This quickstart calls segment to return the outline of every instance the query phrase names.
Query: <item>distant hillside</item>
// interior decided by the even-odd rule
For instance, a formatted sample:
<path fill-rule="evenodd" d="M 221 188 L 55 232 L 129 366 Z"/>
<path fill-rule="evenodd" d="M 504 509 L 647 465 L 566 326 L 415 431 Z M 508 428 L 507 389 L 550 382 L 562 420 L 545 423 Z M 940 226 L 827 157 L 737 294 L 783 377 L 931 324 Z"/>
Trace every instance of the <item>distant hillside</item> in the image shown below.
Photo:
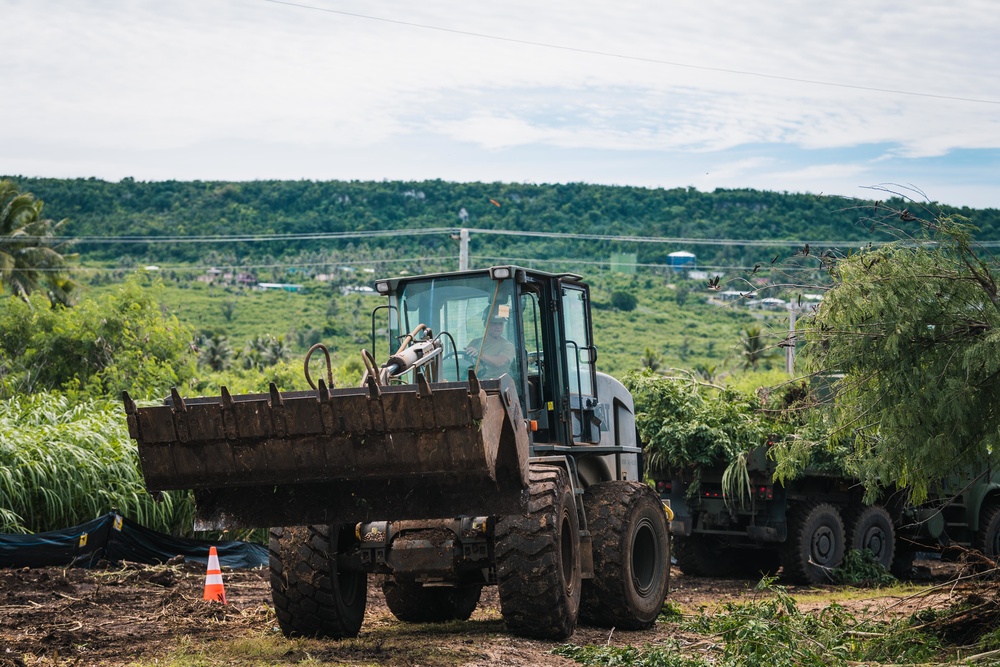
<path fill-rule="evenodd" d="M 469 228 L 573 234 L 709 239 L 835 241 L 887 240 L 870 235 L 873 203 L 832 197 L 745 190 L 719 190 L 706 194 L 691 188 L 655 189 L 577 184 L 537 185 L 495 183 L 310 181 L 199 182 L 138 182 L 128 178 L 116 183 L 92 179 L 44 179 L 9 177 L 23 190 L 44 201 L 46 217 L 71 220 L 67 233 L 72 236 L 175 236 L 345 233 L 395 229 Z M 443 233 L 392 238 L 253 243 L 87 244 L 76 248 L 87 259 L 109 259 L 129 256 L 141 261 L 160 263 L 202 261 L 209 252 L 237 261 L 344 249 L 345 245 L 413 257 L 457 254 L 455 242 Z M 663 263 L 670 252 L 684 250 L 695 252 L 701 265 L 748 265 L 783 247 L 618 242 L 478 234 L 473 241 L 474 254 L 536 259 L 571 258 L 607 261 L 612 252 L 636 253 L 639 263 Z M 967 215 L 981 230 L 980 239 L 1000 241 L 1000 210 L 945 209 Z"/>

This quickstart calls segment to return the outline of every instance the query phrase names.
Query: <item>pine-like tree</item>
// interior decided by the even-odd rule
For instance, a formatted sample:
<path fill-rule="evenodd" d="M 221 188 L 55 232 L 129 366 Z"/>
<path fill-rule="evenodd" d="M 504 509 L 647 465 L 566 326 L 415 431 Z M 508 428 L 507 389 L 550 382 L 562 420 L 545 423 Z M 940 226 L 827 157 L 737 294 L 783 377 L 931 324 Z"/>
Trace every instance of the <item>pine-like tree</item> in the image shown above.
<path fill-rule="evenodd" d="M 812 354 L 821 368 L 844 376 L 837 384 L 836 404 L 840 438 L 854 447 L 854 467 L 870 489 L 895 483 L 910 487 L 917 501 L 925 497 L 931 482 L 957 472 L 980 469 L 1000 452 L 1000 290 L 997 259 L 973 242 L 974 229 L 963 218 L 943 217 L 924 224 L 926 235 L 856 253 L 838 261 L 831 270 L 835 282 L 806 331 Z"/>

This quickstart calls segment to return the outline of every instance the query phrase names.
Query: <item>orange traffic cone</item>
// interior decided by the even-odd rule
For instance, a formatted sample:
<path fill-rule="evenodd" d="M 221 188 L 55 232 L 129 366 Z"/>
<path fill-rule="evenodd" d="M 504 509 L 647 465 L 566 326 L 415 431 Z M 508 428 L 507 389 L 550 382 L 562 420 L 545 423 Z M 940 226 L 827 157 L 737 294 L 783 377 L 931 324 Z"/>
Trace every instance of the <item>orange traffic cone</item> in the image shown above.
<path fill-rule="evenodd" d="M 212 600 L 227 604 L 226 596 L 216 547 L 212 546 L 209 553 L 208 565 L 203 598 L 206 600 Z"/>

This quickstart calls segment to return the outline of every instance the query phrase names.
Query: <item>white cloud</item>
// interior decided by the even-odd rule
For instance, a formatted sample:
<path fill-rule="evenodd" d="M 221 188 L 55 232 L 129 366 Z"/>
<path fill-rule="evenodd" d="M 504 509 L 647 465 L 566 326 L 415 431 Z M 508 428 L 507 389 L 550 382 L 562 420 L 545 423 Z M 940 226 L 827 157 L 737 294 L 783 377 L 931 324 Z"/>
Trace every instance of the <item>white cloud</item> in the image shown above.
<path fill-rule="evenodd" d="M 114 162 L 137 173 L 162 173 L 163 165 L 149 162 L 166 153 L 194 155 L 219 141 L 254 145 L 261 175 L 290 155 L 312 155 L 321 148 L 336 158 L 360 150 L 390 178 L 404 146 L 421 145 L 423 154 L 463 152 L 466 178 L 491 180 L 492 173 L 518 181 L 544 171 L 552 181 L 573 180 L 583 171 L 592 181 L 619 182 L 625 172 L 637 181 L 659 177 L 641 172 L 660 154 L 684 155 L 684 162 L 708 164 L 730 150 L 724 161 L 734 163 L 755 146 L 785 146 L 798 154 L 876 145 L 892 165 L 948 155 L 957 149 L 1000 150 L 997 105 L 864 90 L 881 89 L 978 99 L 996 98 L 995 72 L 1000 68 L 1000 15 L 988 0 L 958 0 L 948 3 L 905 3 L 898 0 L 849 0 L 817 6 L 787 0 L 683 3 L 646 0 L 477 3 L 431 0 L 420 3 L 307 0 L 316 10 L 265 1 L 125 0 L 1 0 L 6 23 L 18 26 L 19 40 L 1 42 L 5 100 L 0 113 L 0 172 L 107 177 Z M 817 156 L 814 178 L 850 178 L 850 165 L 839 155 L 834 172 Z M 497 165 L 498 152 L 531 149 L 534 163 Z M 175 163 L 174 178 L 193 177 L 194 157 Z M 603 161 L 576 165 L 577 151 L 609 153 Z M 790 180 L 771 189 L 795 189 L 795 174 L 778 169 L 771 176 Z M 214 172 L 225 179 L 225 156 L 213 156 Z M 872 158 L 868 154 L 852 162 L 861 176 Z M 337 167 L 336 177 L 357 178 L 346 163 Z M 247 173 L 248 166 L 231 160 L 229 173 Z M 45 146 L 44 158 L 31 154 L 30 145 Z M 334 173 L 314 166 L 302 175 Z M 752 170 L 732 177 L 762 176 Z"/>

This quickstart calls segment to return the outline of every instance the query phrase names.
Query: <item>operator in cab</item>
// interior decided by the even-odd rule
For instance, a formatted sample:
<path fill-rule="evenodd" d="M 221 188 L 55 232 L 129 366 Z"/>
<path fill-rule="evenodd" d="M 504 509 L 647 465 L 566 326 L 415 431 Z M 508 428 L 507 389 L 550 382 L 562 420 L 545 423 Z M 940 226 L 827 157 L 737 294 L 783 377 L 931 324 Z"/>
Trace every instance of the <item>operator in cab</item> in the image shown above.
<path fill-rule="evenodd" d="M 506 373 L 512 373 L 511 365 L 516 356 L 516 347 L 503 336 L 504 329 L 508 321 L 510 313 L 510 305 L 498 305 L 492 315 L 489 306 L 484 310 L 483 319 L 485 330 L 484 335 L 471 341 L 465 348 L 465 353 L 474 363 L 477 376 L 483 379 L 495 379 Z"/>

